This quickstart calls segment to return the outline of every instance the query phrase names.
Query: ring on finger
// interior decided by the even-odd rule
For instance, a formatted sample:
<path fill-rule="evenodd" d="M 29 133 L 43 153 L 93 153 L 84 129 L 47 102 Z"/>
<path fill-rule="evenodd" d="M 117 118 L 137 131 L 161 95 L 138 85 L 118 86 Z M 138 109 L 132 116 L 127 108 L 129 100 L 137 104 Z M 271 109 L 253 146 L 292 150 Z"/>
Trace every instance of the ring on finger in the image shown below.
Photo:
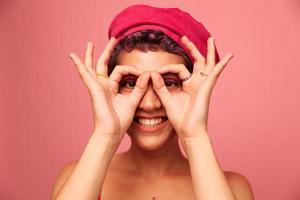
<path fill-rule="evenodd" d="M 108 78 L 108 76 L 104 74 L 100 73 L 96 73 L 97 76 L 102 76 Z"/>
<path fill-rule="evenodd" d="M 209 75 L 202 72 L 200 72 L 200 75 L 204 76 L 208 76 Z"/>
<path fill-rule="evenodd" d="M 191 76 L 191 75 L 181 80 L 182 82 L 188 80 Z M 200 72 L 200 75 L 204 76 L 208 76 L 209 75 L 202 72 Z"/>

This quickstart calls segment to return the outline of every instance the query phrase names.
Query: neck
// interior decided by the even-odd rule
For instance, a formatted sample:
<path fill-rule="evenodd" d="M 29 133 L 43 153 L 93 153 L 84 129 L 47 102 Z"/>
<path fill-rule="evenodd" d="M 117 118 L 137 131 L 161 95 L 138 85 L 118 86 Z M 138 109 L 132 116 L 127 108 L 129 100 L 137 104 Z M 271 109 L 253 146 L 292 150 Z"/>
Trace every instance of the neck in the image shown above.
<path fill-rule="evenodd" d="M 154 150 L 147 150 L 141 149 L 138 145 L 133 142 L 130 148 L 126 153 L 128 157 L 133 164 L 130 169 L 139 174 L 148 178 L 157 178 L 180 173 L 185 173 L 189 169 L 187 160 L 182 154 L 179 147 L 178 142 L 178 137 L 174 136 L 168 143 L 164 144 L 164 146 Z"/>

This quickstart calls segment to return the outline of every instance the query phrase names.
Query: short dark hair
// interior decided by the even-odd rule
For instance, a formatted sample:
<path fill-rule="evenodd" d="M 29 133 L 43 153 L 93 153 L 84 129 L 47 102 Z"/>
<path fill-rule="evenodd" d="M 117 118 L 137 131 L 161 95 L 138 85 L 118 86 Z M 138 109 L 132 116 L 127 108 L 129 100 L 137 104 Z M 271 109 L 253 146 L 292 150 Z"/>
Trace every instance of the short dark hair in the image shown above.
<path fill-rule="evenodd" d="M 130 52 L 135 48 L 137 48 L 142 51 L 146 52 L 147 50 L 156 51 L 158 50 L 157 46 L 168 52 L 180 55 L 184 58 L 186 62 L 185 64 L 188 70 L 192 73 L 193 66 L 192 62 L 182 48 L 172 39 L 164 33 L 162 31 L 149 29 L 144 29 L 146 30 L 141 30 L 133 33 L 126 36 L 121 37 L 118 43 L 115 47 L 108 62 L 108 75 L 110 75 L 117 63 L 117 59 L 119 54 L 123 50 Z"/>

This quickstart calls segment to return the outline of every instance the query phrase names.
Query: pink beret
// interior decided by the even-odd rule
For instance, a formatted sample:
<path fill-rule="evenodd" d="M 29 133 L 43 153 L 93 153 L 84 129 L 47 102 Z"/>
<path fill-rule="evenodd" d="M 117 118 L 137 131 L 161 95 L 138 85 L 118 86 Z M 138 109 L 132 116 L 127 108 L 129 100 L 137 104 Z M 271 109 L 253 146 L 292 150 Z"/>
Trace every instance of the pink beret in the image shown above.
<path fill-rule="evenodd" d="M 194 60 L 188 49 L 182 44 L 181 39 L 182 36 L 185 35 L 194 43 L 204 57 L 206 57 L 207 53 L 207 40 L 210 36 L 210 34 L 203 24 L 199 22 L 195 19 L 188 13 L 181 10 L 177 8 L 160 8 L 147 5 L 143 4 L 135 4 L 137 5 L 132 5 L 124 9 L 115 16 L 111 23 L 108 32 L 109 40 L 112 36 L 118 39 L 118 38 L 126 36 L 134 32 L 141 30 L 148 29 L 159 30 L 163 32 L 176 42 L 179 44 L 188 55 L 192 62 L 194 62 Z M 220 61 L 217 49 L 215 53 L 216 57 L 216 63 Z"/>

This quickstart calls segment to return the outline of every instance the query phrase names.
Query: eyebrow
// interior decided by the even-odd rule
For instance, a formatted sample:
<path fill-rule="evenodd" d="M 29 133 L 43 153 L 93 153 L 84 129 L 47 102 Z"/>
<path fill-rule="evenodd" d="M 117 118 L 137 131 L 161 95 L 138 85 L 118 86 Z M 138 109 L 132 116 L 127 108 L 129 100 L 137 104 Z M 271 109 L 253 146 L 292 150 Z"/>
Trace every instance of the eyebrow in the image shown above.
<path fill-rule="evenodd" d="M 166 72 L 168 73 L 165 73 L 161 74 L 163 77 L 168 76 L 174 77 L 175 75 L 176 78 L 180 78 L 179 77 L 177 73 Z"/>

